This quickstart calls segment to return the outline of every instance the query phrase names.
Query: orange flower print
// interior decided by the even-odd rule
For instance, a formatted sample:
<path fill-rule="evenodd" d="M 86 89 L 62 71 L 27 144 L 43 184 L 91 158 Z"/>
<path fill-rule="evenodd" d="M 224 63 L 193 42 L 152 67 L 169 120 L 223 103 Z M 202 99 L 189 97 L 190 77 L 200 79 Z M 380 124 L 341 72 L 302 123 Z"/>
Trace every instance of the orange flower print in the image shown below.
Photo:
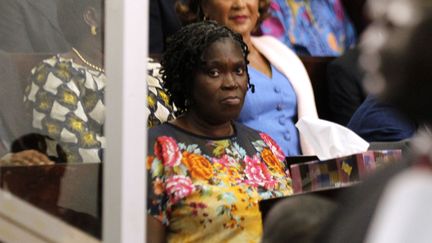
<path fill-rule="evenodd" d="M 284 174 L 283 169 L 280 163 L 280 162 L 272 152 L 270 149 L 266 148 L 264 148 L 261 153 L 261 156 L 264 161 L 267 165 L 269 167 L 275 171 L 280 173 L 283 174 Z"/>
<path fill-rule="evenodd" d="M 147 170 L 151 168 L 153 160 L 154 160 L 154 157 L 152 156 L 148 156 L 146 162 L 146 166 Z"/>
<path fill-rule="evenodd" d="M 273 153 L 279 160 L 283 161 L 285 158 L 285 156 L 282 150 L 276 142 L 268 135 L 264 133 L 261 133 L 259 134 L 263 140 L 269 147 Z"/>
<path fill-rule="evenodd" d="M 153 191 L 155 195 L 161 195 L 163 193 L 164 189 L 164 185 L 161 179 L 160 178 L 156 178 L 153 182 Z"/>
<path fill-rule="evenodd" d="M 185 151 L 182 155 L 182 161 L 188 168 L 190 172 L 192 177 L 196 179 L 208 180 L 212 177 L 213 173 L 213 168 L 209 161 L 204 157 L 198 154 L 189 153 Z"/>
<path fill-rule="evenodd" d="M 241 176 L 238 170 L 234 167 L 230 167 L 229 170 L 229 174 L 231 179 L 237 182 L 241 180 Z"/>

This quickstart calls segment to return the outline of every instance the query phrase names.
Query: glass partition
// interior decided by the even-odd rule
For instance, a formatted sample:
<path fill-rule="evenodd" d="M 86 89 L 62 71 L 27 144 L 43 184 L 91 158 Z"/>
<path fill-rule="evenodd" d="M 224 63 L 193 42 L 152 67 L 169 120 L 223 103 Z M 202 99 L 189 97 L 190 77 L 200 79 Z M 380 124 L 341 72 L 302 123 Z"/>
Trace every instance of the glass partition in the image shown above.
<path fill-rule="evenodd" d="M 128 83 L 123 74 L 116 82 L 121 86 L 113 85 L 115 91 L 111 92 L 111 108 L 107 107 L 106 97 L 108 82 L 106 71 L 106 38 L 105 29 L 107 5 L 111 5 L 111 19 L 120 18 L 122 23 L 126 23 L 125 14 L 118 11 L 132 1 L 111 0 L 110 4 L 106 4 L 104 0 L 41 0 L 35 1 L 1 0 L 0 8 L 0 188 L 97 238 L 102 239 L 102 207 L 103 181 L 102 172 L 107 158 L 106 117 L 109 109 L 113 109 L 111 126 L 120 131 L 119 136 L 123 136 L 121 129 L 114 124 L 116 119 L 124 120 L 123 113 L 116 114 L 115 102 L 128 106 L 119 93 L 128 89 L 121 88 Z M 111 75 L 118 73 L 115 67 L 124 67 L 127 61 L 123 54 L 125 50 L 120 49 L 111 51 Z M 142 86 L 136 88 L 135 92 L 142 104 L 133 104 L 144 112 L 145 102 L 145 70 L 140 78 Z M 117 31 L 114 27 L 110 29 L 112 37 L 117 35 L 123 37 L 110 42 L 111 47 L 124 47 L 123 26 Z M 122 172 L 128 171 L 121 166 L 128 164 L 122 162 L 125 158 L 121 149 L 111 154 L 111 161 L 115 160 Z M 131 157 L 135 164 L 141 164 L 144 175 L 144 144 L 137 143 L 142 157 Z M 141 23 L 134 23 L 134 28 L 146 25 L 146 3 L 140 1 L 142 19 L 138 19 Z M 111 175 L 109 183 L 123 185 L 121 175 L 104 171 L 104 174 Z M 145 121 L 138 119 L 141 123 L 140 128 L 136 129 L 139 142 L 145 140 Z M 145 66 L 146 51 L 137 51 L 135 55 L 141 55 L 141 62 L 136 65 Z M 120 137 L 111 137 L 120 141 L 113 142 L 111 148 L 120 147 L 123 141 Z M 138 200 L 142 207 L 138 212 L 144 211 L 144 198 Z M 141 183 L 136 190 L 142 190 L 144 196 L 144 187 Z M 121 211 L 121 205 L 119 209 L 111 210 L 113 214 Z M 125 194 L 120 190 L 116 196 Z M 138 33 L 145 33 L 146 27 Z M 113 157 L 117 152 L 121 155 Z M 145 43 L 143 49 L 147 48 Z"/>

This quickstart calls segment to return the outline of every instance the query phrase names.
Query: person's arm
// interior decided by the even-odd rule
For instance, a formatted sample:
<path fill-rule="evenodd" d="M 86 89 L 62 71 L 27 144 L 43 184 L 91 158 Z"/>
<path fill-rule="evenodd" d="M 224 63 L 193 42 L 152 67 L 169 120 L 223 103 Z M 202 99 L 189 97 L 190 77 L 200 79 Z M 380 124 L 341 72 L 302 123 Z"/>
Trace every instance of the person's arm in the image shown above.
<path fill-rule="evenodd" d="M 20 152 L 7 154 L 3 157 L 0 160 L 0 165 L 50 165 L 55 163 L 49 159 L 46 155 L 39 152 L 35 150 L 31 149 L 32 150 L 25 150 Z"/>
<path fill-rule="evenodd" d="M 147 217 L 147 234 L 146 238 L 147 238 L 146 242 L 157 243 L 165 243 L 166 241 L 165 228 L 161 222 L 157 220 L 153 217 L 149 215 Z"/>
<path fill-rule="evenodd" d="M 152 131 L 154 129 L 150 129 L 148 133 L 148 154 L 146 166 L 147 172 L 147 237 L 147 242 L 156 243 L 166 242 L 166 233 L 167 227 L 165 223 L 169 221 L 166 214 L 167 206 L 166 194 L 164 178 L 164 172 L 165 170 L 163 166 L 164 163 L 163 158 L 159 159 L 154 151 L 154 147 L 156 146 L 156 135 Z"/>

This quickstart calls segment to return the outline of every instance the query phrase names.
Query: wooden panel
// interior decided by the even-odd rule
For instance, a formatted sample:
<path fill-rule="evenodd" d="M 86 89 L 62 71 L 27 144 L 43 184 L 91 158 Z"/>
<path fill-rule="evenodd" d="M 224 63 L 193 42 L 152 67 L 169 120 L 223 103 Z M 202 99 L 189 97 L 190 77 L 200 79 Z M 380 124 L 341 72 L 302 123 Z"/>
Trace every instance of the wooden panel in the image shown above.
<path fill-rule="evenodd" d="M 101 199 L 101 164 L 55 164 L 57 165 L 34 166 L 6 166 L 0 167 L 0 187 L 5 190 L 8 191 L 27 202 L 98 238 L 101 238 L 101 208 L 102 204 Z M 94 213 L 89 210 L 85 208 L 94 209 Z M 87 197 L 81 195 L 88 195 Z"/>
<path fill-rule="evenodd" d="M 98 243 L 100 241 L 52 216 L 33 206 L 21 200 L 7 192 L 0 190 L 0 240 L 10 243 L 19 242 L 29 242 L 72 243 L 78 242 L 87 243 Z"/>

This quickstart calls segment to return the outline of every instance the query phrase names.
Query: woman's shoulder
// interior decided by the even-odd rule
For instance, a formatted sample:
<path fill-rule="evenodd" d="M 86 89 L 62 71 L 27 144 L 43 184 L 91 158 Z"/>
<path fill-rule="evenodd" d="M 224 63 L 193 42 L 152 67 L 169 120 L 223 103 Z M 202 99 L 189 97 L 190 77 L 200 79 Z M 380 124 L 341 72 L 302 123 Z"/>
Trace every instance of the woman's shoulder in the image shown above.
<path fill-rule="evenodd" d="M 248 126 L 243 124 L 236 121 L 233 122 L 236 129 L 236 131 L 239 135 L 240 132 L 240 134 L 244 132 L 254 134 L 259 134 L 260 131 L 257 130 Z"/>
<path fill-rule="evenodd" d="M 252 37 L 252 41 L 254 45 L 260 49 L 264 49 L 264 47 L 269 47 L 269 46 L 273 47 L 271 49 L 279 51 L 282 50 L 287 52 L 294 53 L 291 49 L 282 42 L 276 38 L 272 36 L 268 35 L 263 35 L 261 36 L 256 36 Z"/>
<path fill-rule="evenodd" d="M 160 124 L 152 127 L 148 129 L 148 136 L 161 135 L 166 135 L 172 133 L 171 129 L 172 130 L 173 129 L 171 125 L 167 122 Z"/>
<path fill-rule="evenodd" d="M 43 60 L 32 68 L 30 79 L 36 79 L 40 82 L 45 81 L 49 78 L 50 80 L 55 79 L 61 82 L 68 82 L 74 78 L 78 76 L 83 77 L 80 79 L 85 79 L 86 68 L 74 62 L 73 59 L 63 57 L 59 54 L 50 57 Z M 53 73 L 55 75 L 49 75 Z"/>
<path fill-rule="evenodd" d="M 265 56 L 269 61 L 279 69 L 289 63 L 292 65 L 296 64 L 296 68 L 303 65 L 300 59 L 295 52 L 283 43 L 274 37 L 267 35 L 262 35 L 264 36 L 252 37 L 252 41 L 253 45 L 257 48 L 259 52 Z"/>
<path fill-rule="evenodd" d="M 168 122 L 166 122 L 155 126 L 148 129 L 148 141 L 150 142 L 155 141 L 159 138 L 164 137 L 168 137 L 176 141 L 182 141 L 189 140 L 193 135 L 187 132 Z"/>
<path fill-rule="evenodd" d="M 243 124 L 238 122 L 234 122 L 237 137 L 243 138 L 247 137 L 251 140 L 258 140 L 262 139 L 261 134 L 264 133 L 260 131 Z"/>
<path fill-rule="evenodd" d="M 266 143 L 269 137 L 271 139 L 269 135 L 264 132 L 255 129 L 241 123 L 235 122 L 234 123 L 236 128 L 236 132 L 238 137 L 242 137 L 246 136 L 256 138 L 253 140 L 262 140 Z"/>

